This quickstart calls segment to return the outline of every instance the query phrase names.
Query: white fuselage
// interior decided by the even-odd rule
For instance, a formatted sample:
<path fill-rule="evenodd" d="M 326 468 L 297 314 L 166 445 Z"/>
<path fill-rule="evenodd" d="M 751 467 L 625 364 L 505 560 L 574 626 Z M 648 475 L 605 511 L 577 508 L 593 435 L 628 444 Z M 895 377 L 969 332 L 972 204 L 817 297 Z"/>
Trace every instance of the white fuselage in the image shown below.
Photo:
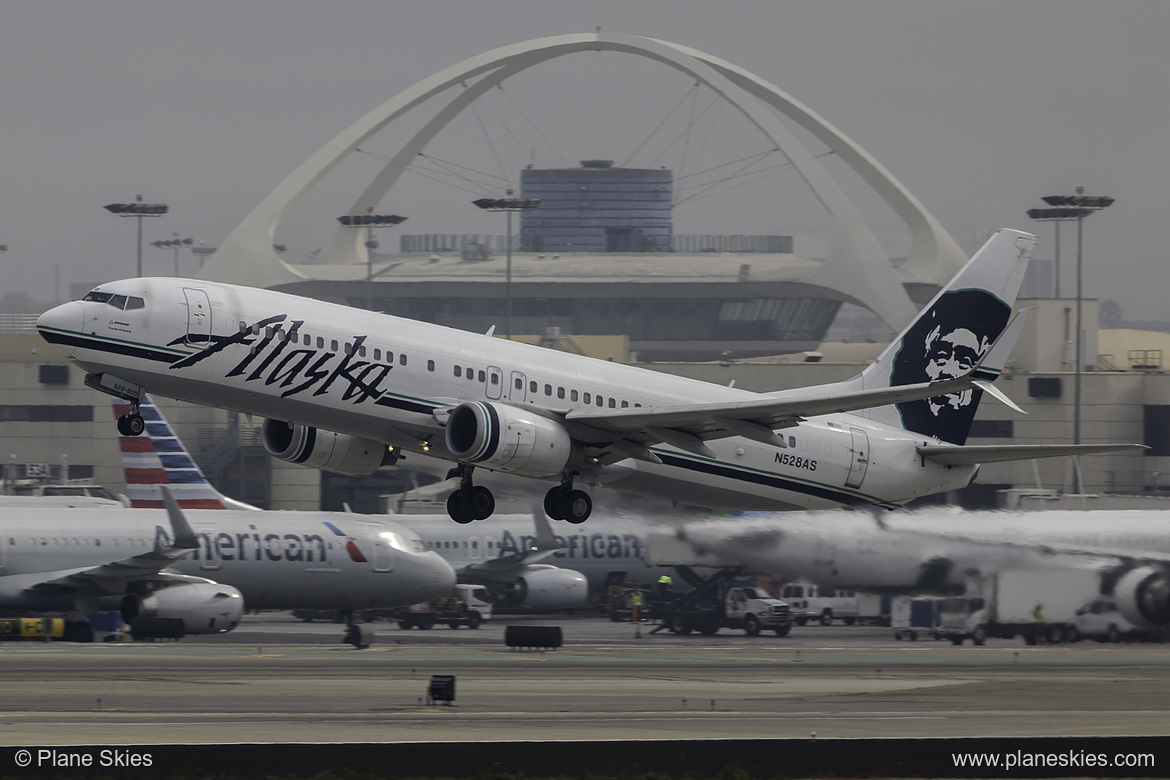
<path fill-rule="evenodd" d="M 143 308 L 119 310 L 100 302 L 72 302 L 48 311 L 37 324 L 42 334 L 70 359 L 91 373 L 107 373 L 160 395 L 360 437 L 450 460 L 437 412 L 464 401 L 486 401 L 554 414 L 570 410 L 722 403 L 760 399 L 760 394 L 277 292 L 192 280 L 135 278 L 100 286 L 103 291 L 143 298 Z M 966 486 L 974 475 L 974 466 L 943 466 L 920 457 L 915 446 L 936 442 L 922 435 L 869 420 L 857 413 L 819 416 L 780 432 L 789 447 L 781 448 L 738 437 L 708 441 L 713 459 L 660 443 L 649 448 L 662 463 L 630 459 L 580 474 L 581 481 L 694 505 L 731 509 L 827 508 L 858 504 L 899 505 L 914 498 Z"/>
<path fill-rule="evenodd" d="M 1170 557 L 1170 513 L 1155 511 L 1116 511 L 974 512 L 926 509 L 913 512 L 882 513 L 880 526 L 874 516 L 861 512 L 781 513 L 687 523 L 678 532 L 692 550 L 702 550 L 705 562 L 744 565 L 756 571 L 790 579 L 807 579 L 823 585 L 859 590 L 931 593 L 962 591 L 968 576 L 1017 569 L 1058 569 L 1113 566 L 1149 556 Z"/>
<path fill-rule="evenodd" d="M 539 563 L 576 571 L 587 578 L 590 592 L 602 592 L 608 579 L 616 575 L 624 582 L 653 582 L 660 573 L 647 561 L 646 540 L 647 522 L 645 518 L 632 516 L 613 517 L 595 514 L 588 523 L 580 527 L 557 523 L 554 532 L 562 548 L 540 558 Z M 444 515 L 397 515 L 395 519 L 410 526 L 429 548 L 445 559 L 457 570 L 478 565 L 507 556 L 520 554 L 530 549 L 536 541 L 532 515 L 496 514 L 469 527 L 456 526 Z"/>
<path fill-rule="evenodd" d="M 243 594 L 245 609 L 353 609 L 404 606 L 446 594 L 456 579 L 450 566 L 422 543 L 415 532 L 397 523 L 344 513 L 225 510 L 188 510 L 185 514 L 197 536 L 200 546 L 168 570 L 208 578 L 237 588 Z M 165 510 L 106 507 L 30 508 L 7 512 L 0 523 L 0 609 L 43 611 L 73 609 L 73 595 L 66 590 L 33 588 L 39 583 L 147 553 L 171 544 L 173 532 Z"/>

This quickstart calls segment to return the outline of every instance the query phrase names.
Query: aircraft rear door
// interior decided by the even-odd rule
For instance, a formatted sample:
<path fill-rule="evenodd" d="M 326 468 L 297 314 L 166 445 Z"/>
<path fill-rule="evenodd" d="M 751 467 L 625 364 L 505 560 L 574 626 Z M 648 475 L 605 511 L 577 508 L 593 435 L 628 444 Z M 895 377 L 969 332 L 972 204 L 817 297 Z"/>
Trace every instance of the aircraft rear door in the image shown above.
<path fill-rule="evenodd" d="M 527 381 L 524 373 L 517 371 L 511 371 L 511 382 L 508 389 L 508 400 L 515 402 L 523 402 L 526 400 L 527 388 Z"/>
<path fill-rule="evenodd" d="M 864 480 L 868 467 L 869 460 L 868 455 L 869 449 L 868 434 L 861 428 L 851 428 L 850 432 L 852 441 L 850 467 L 845 486 L 852 488 L 859 488 Z"/>
<path fill-rule="evenodd" d="M 503 389 L 502 370 L 494 366 L 488 366 L 487 371 L 487 382 L 485 390 L 487 398 L 492 399 L 500 399 Z"/>
<path fill-rule="evenodd" d="M 211 306 L 209 298 L 205 290 L 193 288 L 183 288 L 188 310 L 187 334 L 185 340 L 188 345 L 200 348 L 206 348 L 210 346 L 212 321 Z"/>
<path fill-rule="evenodd" d="M 198 557 L 200 570 L 213 571 L 221 568 L 222 560 L 220 556 L 217 540 L 217 528 L 211 524 L 203 523 L 195 530 L 199 546 L 195 553 Z"/>

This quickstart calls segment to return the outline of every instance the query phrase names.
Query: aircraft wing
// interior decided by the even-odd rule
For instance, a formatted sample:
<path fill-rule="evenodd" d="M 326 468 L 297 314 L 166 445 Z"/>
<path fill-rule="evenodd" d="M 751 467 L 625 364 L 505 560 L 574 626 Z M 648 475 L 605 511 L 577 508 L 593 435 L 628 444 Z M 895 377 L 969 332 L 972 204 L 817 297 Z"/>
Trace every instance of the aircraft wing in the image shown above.
<path fill-rule="evenodd" d="M 170 546 L 97 566 L 58 571 L 37 575 L 40 581 L 32 585 L 31 589 L 68 589 L 72 590 L 95 587 L 102 592 L 120 592 L 122 583 L 133 580 L 138 581 L 162 572 L 166 568 L 187 555 L 198 546 L 197 536 L 179 509 L 169 487 L 161 486 L 174 534 L 174 541 Z"/>
<path fill-rule="evenodd" d="M 1148 446 L 1136 444 L 1082 444 L 1078 445 L 935 445 L 921 446 L 917 448 L 918 453 L 928 460 L 947 466 L 960 466 L 987 463 L 1112 452 L 1146 450 Z"/>
<path fill-rule="evenodd" d="M 972 389 L 983 390 L 1017 411 L 1023 411 L 990 383 L 998 376 L 1027 319 L 1026 310 L 1015 317 L 979 362 L 963 376 L 928 382 L 856 390 L 848 384 L 837 385 L 838 389 L 815 388 L 731 403 L 680 405 L 614 410 L 573 409 L 563 414 L 576 437 L 587 444 L 602 445 L 616 443 L 627 446 L 622 454 L 657 460 L 647 447 L 659 441 L 705 457 L 715 457 L 703 441 L 738 436 L 781 448 L 788 444 L 773 431 L 791 426 L 813 416 L 854 411 L 935 397 Z"/>
<path fill-rule="evenodd" d="M 471 572 L 495 579 L 509 579 L 515 576 L 514 572 L 524 566 L 540 562 L 564 548 L 564 544 L 558 541 L 552 531 L 547 517 L 541 512 L 533 512 L 536 532 L 536 543 L 531 547 L 524 551 L 478 563 L 470 564 L 457 570 L 457 574 L 464 572 Z"/>
<path fill-rule="evenodd" d="M 994 551 L 1008 549 L 1027 550 L 1046 555 L 1058 555 L 1091 559 L 1095 561 L 1110 559 L 1114 562 L 1170 564 L 1170 552 L 1142 549 L 1103 546 L 1058 540 L 1021 540 L 1017 535 L 1007 536 L 989 536 L 939 531 L 921 531 L 902 528 L 898 531 L 903 534 L 910 534 L 947 544 L 960 542 Z"/>
<path fill-rule="evenodd" d="M 982 379 L 976 369 L 961 377 L 931 382 L 862 390 L 787 395 L 783 398 L 767 397 L 738 402 L 715 404 L 695 404 L 609 410 L 574 409 L 563 414 L 566 422 L 574 426 L 576 436 L 587 443 L 624 438 L 647 444 L 662 442 L 713 458 L 713 454 L 702 441 L 733 436 L 740 436 L 778 447 L 788 446 L 773 430 L 791 426 L 809 417 L 833 413 L 840 413 L 922 399 L 958 392 L 978 386 Z"/>

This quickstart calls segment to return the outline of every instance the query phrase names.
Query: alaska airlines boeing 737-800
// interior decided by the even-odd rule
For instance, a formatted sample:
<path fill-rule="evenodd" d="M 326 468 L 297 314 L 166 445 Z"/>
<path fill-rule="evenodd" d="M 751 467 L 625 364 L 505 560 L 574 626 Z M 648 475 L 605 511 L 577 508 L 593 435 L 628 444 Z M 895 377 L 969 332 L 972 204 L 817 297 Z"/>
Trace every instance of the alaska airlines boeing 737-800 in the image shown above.
<path fill-rule="evenodd" d="M 276 458 L 359 477 L 396 460 L 401 451 L 423 452 L 454 462 L 460 483 L 446 504 L 453 519 L 464 523 L 491 516 L 495 501 L 490 489 L 472 482 L 475 467 L 556 482 L 544 499 L 551 518 L 583 522 L 592 510 L 592 498 L 577 482 L 721 509 L 802 509 L 867 504 L 895 507 L 917 497 L 966 487 L 981 462 L 1116 450 L 1119 445 L 963 446 L 982 392 L 1007 400 L 993 385 L 1023 324 L 1009 317 L 1035 238 L 1028 233 L 1001 229 L 870 366 L 853 379 L 829 385 L 760 394 L 267 290 L 172 278 L 129 279 L 100 285 L 81 300 L 54 307 L 37 320 L 40 335 L 88 373 L 87 384 L 137 404 L 146 392 L 262 416 L 265 446 Z M 133 410 L 118 423 L 123 432 L 141 433 L 143 419 Z"/>

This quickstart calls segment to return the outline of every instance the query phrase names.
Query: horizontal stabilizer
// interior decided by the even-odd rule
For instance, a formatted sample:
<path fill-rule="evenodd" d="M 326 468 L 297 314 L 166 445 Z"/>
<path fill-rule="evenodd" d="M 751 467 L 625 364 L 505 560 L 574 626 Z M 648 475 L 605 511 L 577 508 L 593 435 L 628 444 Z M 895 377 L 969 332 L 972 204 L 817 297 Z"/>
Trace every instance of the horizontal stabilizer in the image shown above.
<path fill-rule="evenodd" d="M 917 447 L 917 452 L 928 460 L 947 466 L 963 466 L 984 463 L 1012 461 L 1065 456 L 1145 450 L 1147 446 L 1136 444 L 1082 444 L 1080 445 L 977 445 L 957 446 L 933 445 Z"/>

